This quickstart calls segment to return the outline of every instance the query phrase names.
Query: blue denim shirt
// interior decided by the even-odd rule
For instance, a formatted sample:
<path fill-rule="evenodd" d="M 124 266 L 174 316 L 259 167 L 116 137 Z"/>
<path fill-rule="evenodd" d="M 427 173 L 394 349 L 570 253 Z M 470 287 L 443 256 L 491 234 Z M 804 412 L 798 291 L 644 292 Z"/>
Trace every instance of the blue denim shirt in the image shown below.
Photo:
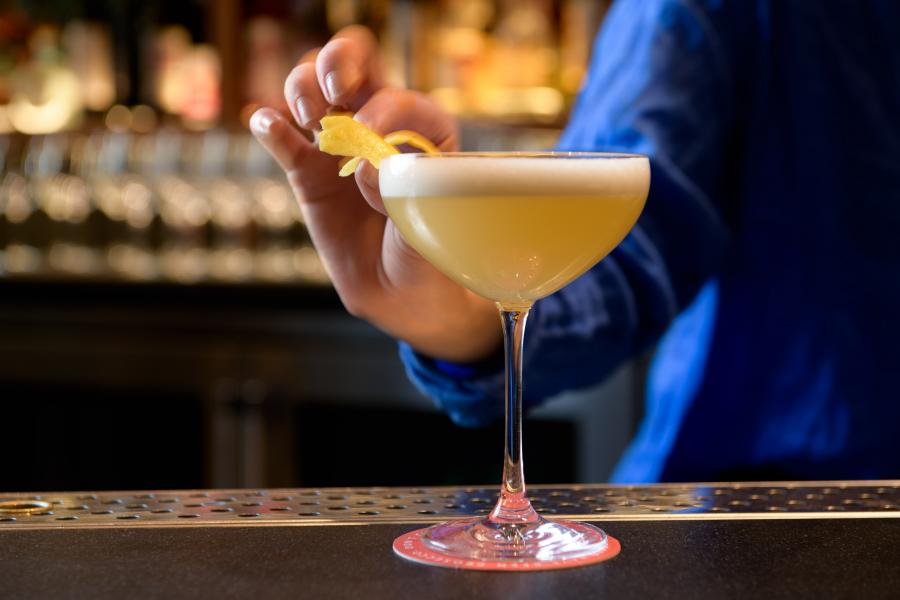
<path fill-rule="evenodd" d="M 565 289 L 537 303 L 526 331 L 525 401 L 532 405 L 554 394 L 600 381 L 620 364 L 658 343 L 648 380 L 645 419 L 612 478 L 621 482 L 730 479 L 775 473 L 786 478 L 900 478 L 900 317 L 900 1 L 884 0 L 616 0 L 597 39 L 591 69 L 559 147 L 568 150 L 614 150 L 649 154 L 653 168 L 650 198 L 637 227 L 609 257 Z M 401 355 L 413 380 L 461 425 L 479 425 L 501 415 L 502 378 L 497 360 L 481 365 L 447 365 L 422 357 L 401 343 Z"/>

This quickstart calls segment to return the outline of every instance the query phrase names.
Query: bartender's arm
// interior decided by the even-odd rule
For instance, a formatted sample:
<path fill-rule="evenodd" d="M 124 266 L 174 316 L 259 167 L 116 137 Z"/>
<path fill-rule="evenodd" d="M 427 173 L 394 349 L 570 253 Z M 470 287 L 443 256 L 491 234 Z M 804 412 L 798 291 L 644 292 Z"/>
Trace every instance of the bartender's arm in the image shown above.
<path fill-rule="evenodd" d="M 564 390 L 593 384 L 655 341 L 715 270 L 728 237 L 718 204 L 714 178 L 729 125 L 732 95 L 719 40 L 712 38 L 687 3 L 619 0 L 612 8 L 597 43 L 589 76 L 559 147 L 564 150 L 612 150 L 647 154 L 652 162 L 652 182 L 647 207 L 637 227 L 609 257 L 563 290 L 537 303 L 529 324 L 525 354 L 529 379 L 524 398 L 530 404 Z M 348 308 L 402 340 L 401 353 L 411 378 L 460 424 L 477 425 L 498 417 L 503 383 L 500 360 L 492 360 L 500 343 L 495 306 L 463 290 L 432 269 L 401 240 L 384 216 L 371 166 L 356 174 L 359 191 L 342 188 L 340 200 L 332 189 L 333 159 L 323 157 L 284 120 L 266 111 L 255 116 L 253 128 L 287 171 L 300 196 L 312 235 Z M 331 42 L 315 59 L 316 68 L 303 77 L 295 70 L 287 80 L 286 95 L 291 106 L 300 97 L 321 93 L 312 117 L 297 116 L 300 125 L 310 127 L 329 105 L 346 103 L 378 131 L 403 128 L 420 130 L 444 149 L 455 147 L 454 124 L 429 102 L 412 92 L 395 90 L 330 97 L 325 74 L 342 64 L 373 65 L 374 41 L 356 29 L 352 35 Z M 354 237 L 364 219 L 375 220 L 376 239 L 362 247 Z M 343 53 L 327 53 L 337 41 Z M 356 98 L 368 98 L 366 103 L 354 105 Z M 361 287 L 354 278 L 370 282 Z"/>

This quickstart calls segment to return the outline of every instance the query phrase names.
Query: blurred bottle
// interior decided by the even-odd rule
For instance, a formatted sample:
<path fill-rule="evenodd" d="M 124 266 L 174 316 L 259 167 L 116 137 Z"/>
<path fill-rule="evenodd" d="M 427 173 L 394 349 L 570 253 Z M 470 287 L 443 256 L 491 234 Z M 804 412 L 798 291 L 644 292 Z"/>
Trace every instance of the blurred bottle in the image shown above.
<path fill-rule="evenodd" d="M 40 249 L 42 238 L 42 226 L 46 226 L 42 215 L 37 211 L 32 195 L 32 190 L 26 175 L 27 171 L 26 164 L 32 160 L 29 156 L 29 145 L 24 138 L 11 138 L 5 148 L 3 180 L 0 184 L 0 206 L 4 228 L 2 273 L 11 275 L 32 274 L 39 272 L 43 265 L 43 255 Z M 13 139 L 21 143 L 16 144 Z"/>
<path fill-rule="evenodd" d="M 158 249 L 161 226 L 158 195 L 156 191 L 157 135 L 137 133 L 147 125 L 139 120 L 150 118 L 138 107 L 129 112 L 128 123 L 132 133 L 125 133 L 124 122 L 119 124 L 110 121 L 108 113 L 107 126 L 114 130 L 103 137 L 112 152 L 115 147 L 127 157 L 125 163 L 109 164 L 105 173 L 98 169 L 96 181 L 104 181 L 104 205 L 109 219 L 106 254 L 110 270 L 120 277 L 144 281 L 159 278 Z"/>
<path fill-rule="evenodd" d="M 197 165 L 197 173 L 193 176 L 194 185 L 209 202 L 210 235 L 209 274 L 213 279 L 230 282 L 244 282 L 254 278 L 253 259 L 253 218 L 251 201 L 248 193 L 230 164 L 233 136 L 222 130 L 210 130 L 198 138 L 201 148 L 200 154 L 202 158 Z"/>
<path fill-rule="evenodd" d="M 270 17 L 260 16 L 252 19 L 246 27 L 246 65 L 244 77 L 245 87 L 245 100 L 254 107 L 262 105 L 287 109 L 283 93 L 284 81 L 294 64 L 290 56 L 285 32 L 282 24 Z"/>
<path fill-rule="evenodd" d="M 105 111 L 116 102 L 116 87 L 111 36 L 107 27 L 102 24 L 79 21 L 72 21 L 65 26 L 63 32 L 63 46 L 68 57 L 68 63 L 80 82 L 80 91 L 83 104 L 86 109 L 97 112 Z"/>
<path fill-rule="evenodd" d="M 29 175 L 36 205 L 49 221 L 47 230 L 49 238 L 44 249 L 47 267 L 54 273 L 61 275 L 97 276 L 104 268 L 99 249 L 101 239 L 95 218 L 96 212 L 88 184 L 78 173 L 81 148 L 81 137 L 58 134 L 37 138 L 33 138 L 36 160 Z"/>
<path fill-rule="evenodd" d="M 494 32 L 494 59 L 496 63 L 492 72 L 501 87 L 527 87 L 548 86 L 553 84 L 557 64 L 556 33 L 553 22 L 553 6 L 549 0 L 503 0 L 500 17 Z"/>
<path fill-rule="evenodd" d="M 155 60 L 152 65 L 156 103 L 163 112 L 179 117 L 181 125 L 191 130 L 204 130 L 214 126 L 218 122 L 222 105 L 221 89 L 222 69 L 218 51 L 214 47 L 203 44 L 194 44 L 188 30 L 181 26 L 170 26 L 162 29 L 155 36 Z"/>
<path fill-rule="evenodd" d="M 450 111 L 457 114 L 478 112 L 481 96 L 486 89 L 494 86 L 491 70 L 494 60 L 494 45 L 488 31 L 495 18 L 495 4 L 490 0 L 443 0 L 429 16 L 428 37 L 419 41 L 425 46 L 420 50 L 430 57 L 431 68 L 429 86 L 437 99 Z"/>
<path fill-rule="evenodd" d="M 428 16 L 424 40 L 412 32 L 410 39 L 420 46 L 411 53 L 422 53 L 431 57 L 430 82 L 429 88 L 432 96 L 450 112 L 467 117 L 511 121 L 534 121 L 557 122 L 565 109 L 565 98 L 558 88 L 559 55 L 554 1 L 549 0 L 444 0 Z M 422 69 L 411 69 L 418 74 Z"/>
<path fill-rule="evenodd" d="M 579 90 L 589 62 L 593 41 L 600 24 L 609 7 L 609 0 L 565 0 L 562 5 L 560 19 L 560 50 L 559 83 L 561 90 L 571 97 L 575 95 Z"/>
<path fill-rule="evenodd" d="M 194 183 L 194 178 L 200 170 L 202 145 L 199 134 L 167 131 L 161 133 L 157 140 L 155 167 L 161 229 L 159 252 L 161 276 L 167 279 L 187 283 L 203 281 L 209 273 L 208 257 L 210 206 L 207 198 Z"/>

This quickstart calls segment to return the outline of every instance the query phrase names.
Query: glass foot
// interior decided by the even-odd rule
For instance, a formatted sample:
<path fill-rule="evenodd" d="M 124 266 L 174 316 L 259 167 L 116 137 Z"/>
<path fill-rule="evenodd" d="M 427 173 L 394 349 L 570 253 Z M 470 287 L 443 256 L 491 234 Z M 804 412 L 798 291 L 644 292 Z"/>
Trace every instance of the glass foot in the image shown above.
<path fill-rule="evenodd" d="M 588 524 L 539 518 L 531 523 L 497 523 L 487 519 L 467 519 L 449 522 L 410 532 L 396 539 L 393 546 L 396 553 L 404 558 L 421 563 L 452 568 L 480 570 L 523 571 L 561 569 L 597 563 L 613 557 L 621 550 L 618 541 L 606 535 L 602 530 Z"/>

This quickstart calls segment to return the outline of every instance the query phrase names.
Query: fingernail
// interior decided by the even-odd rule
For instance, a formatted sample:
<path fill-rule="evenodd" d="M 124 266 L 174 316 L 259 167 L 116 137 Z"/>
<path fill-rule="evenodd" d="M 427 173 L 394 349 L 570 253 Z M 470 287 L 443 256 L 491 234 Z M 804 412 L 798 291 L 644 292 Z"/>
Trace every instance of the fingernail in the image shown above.
<path fill-rule="evenodd" d="M 346 93 L 357 85 L 361 76 L 361 72 L 354 66 L 348 65 L 341 68 L 340 74 L 336 71 L 332 71 L 326 74 L 324 79 L 327 98 L 330 104 L 335 104 L 341 94 Z"/>
<path fill-rule="evenodd" d="M 366 185 L 376 190 L 379 190 L 379 184 L 378 171 L 367 161 L 363 161 L 357 169 L 357 173 L 362 177 Z"/>
<path fill-rule="evenodd" d="M 296 104 L 296 108 L 300 124 L 305 126 L 311 124 L 312 119 L 302 98 L 297 100 Z"/>
<path fill-rule="evenodd" d="M 339 97 L 340 85 L 338 81 L 338 77 L 336 72 L 332 71 L 327 74 L 324 79 L 325 83 L 327 99 L 328 99 L 329 103 L 334 104 L 336 99 Z"/>
<path fill-rule="evenodd" d="M 271 126 L 274 121 L 273 116 L 268 111 L 262 110 L 252 114 L 250 121 L 250 129 L 255 135 L 266 136 L 270 133 Z"/>

